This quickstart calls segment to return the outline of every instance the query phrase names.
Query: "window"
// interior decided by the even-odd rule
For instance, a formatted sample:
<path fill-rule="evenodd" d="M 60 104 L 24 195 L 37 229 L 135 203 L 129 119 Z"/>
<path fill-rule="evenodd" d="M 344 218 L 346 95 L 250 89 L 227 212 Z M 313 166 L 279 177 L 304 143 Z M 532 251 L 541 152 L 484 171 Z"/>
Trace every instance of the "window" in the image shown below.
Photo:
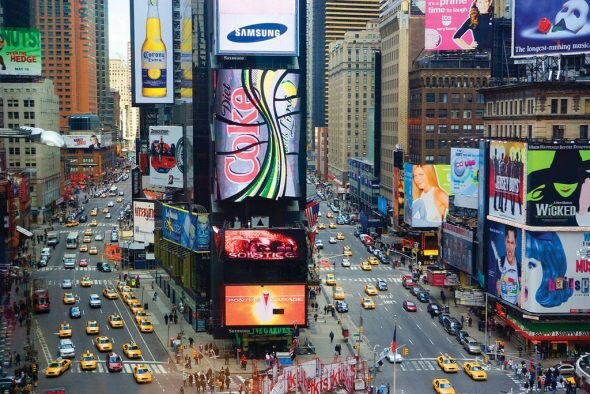
<path fill-rule="evenodd" d="M 448 93 L 439 93 L 439 102 L 442 103 L 448 103 Z"/>
<path fill-rule="evenodd" d="M 453 93 L 451 96 L 451 102 L 454 103 L 460 103 L 460 95 L 457 93 Z"/>
<path fill-rule="evenodd" d="M 448 113 L 447 109 L 439 109 L 439 116 L 437 117 L 442 118 L 446 118 L 448 117 Z"/>
<path fill-rule="evenodd" d="M 426 102 L 429 103 L 434 103 L 435 101 L 435 93 L 426 93 Z"/>
<path fill-rule="evenodd" d="M 484 125 L 476 125 L 475 129 L 477 133 L 483 133 L 484 131 Z"/>
<path fill-rule="evenodd" d="M 558 106 L 558 99 L 551 99 L 551 114 L 557 114 Z"/>
<path fill-rule="evenodd" d="M 463 127 L 463 131 L 466 132 L 471 132 L 472 130 L 472 125 L 470 124 L 464 124 Z"/>
<path fill-rule="evenodd" d="M 438 128 L 438 132 L 439 134 L 443 134 L 448 132 L 447 129 L 447 125 L 439 125 Z"/>
<path fill-rule="evenodd" d="M 451 117 L 450 115 L 451 119 L 459 119 L 460 111 L 456 110 L 452 110 L 450 111 Z"/>
<path fill-rule="evenodd" d="M 585 110 L 585 114 L 590 114 L 590 99 L 586 98 L 588 99 L 585 99 L 585 104 L 584 108 Z"/>
<path fill-rule="evenodd" d="M 578 138 L 588 139 L 588 125 L 580 125 L 580 137 Z"/>
<path fill-rule="evenodd" d="M 428 139 L 426 140 L 425 141 L 425 148 L 428 149 L 433 149 L 435 148 L 435 144 L 434 140 Z"/>
<path fill-rule="evenodd" d="M 464 110 L 463 113 L 463 118 L 466 119 L 471 119 L 472 117 L 472 111 L 470 110 Z"/>
<path fill-rule="evenodd" d="M 458 125 L 451 125 L 451 133 L 459 133 L 460 130 L 460 126 Z"/>
<path fill-rule="evenodd" d="M 476 103 L 479 104 L 483 104 L 485 103 L 484 99 L 484 95 L 480 93 L 477 93 L 476 96 Z"/>
<path fill-rule="evenodd" d="M 558 139 L 562 139 L 564 138 L 565 130 L 565 126 L 561 125 L 553 125 L 552 129 L 553 131 L 553 137 L 551 138 Z"/>
<path fill-rule="evenodd" d="M 435 110 L 431 108 L 427 109 L 426 110 L 426 118 L 434 118 L 435 116 Z"/>
<path fill-rule="evenodd" d="M 439 140 L 438 143 L 438 147 L 439 149 L 444 148 L 447 146 L 447 141 L 445 140 Z"/>
<path fill-rule="evenodd" d="M 426 125 L 425 128 L 425 132 L 428 133 L 434 133 L 435 127 L 434 125 Z"/>
<path fill-rule="evenodd" d="M 434 156 L 430 155 L 426 155 L 428 156 L 425 156 L 425 162 L 428 163 L 434 163 Z"/>
<path fill-rule="evenodd" d="M 560 104 L 560 113 L 563 114 L 567 114 L 568 100 L 566 99 L 561 99 Z"/>
<path fill-rule="evenodd" d="M 465 93 L 464 96 L 464 102 L 467 103 L 473 103 L 473 94 L 471 93 Z"/>

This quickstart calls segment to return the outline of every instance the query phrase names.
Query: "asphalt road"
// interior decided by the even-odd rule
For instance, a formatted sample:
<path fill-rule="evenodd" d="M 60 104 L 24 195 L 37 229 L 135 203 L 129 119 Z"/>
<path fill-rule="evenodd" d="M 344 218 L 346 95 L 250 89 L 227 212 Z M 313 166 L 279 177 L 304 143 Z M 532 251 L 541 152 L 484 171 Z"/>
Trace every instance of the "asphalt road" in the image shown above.
<path fill-rule="evenodd" d="M 520 385 L 513 382 L 512 377 L 495 367 L 488 371 L 488 382 L 475 382 L 461 370 L 464 362 L 476 358 L 467 353 L 455 338 L 444 331 L 437 318 L 432 319 L 426 310 L 428 304 L 422 304 L 407 290 L 401 284 L 401 277 L 408 271 L 381 264 L 372 267 L 372 271 L 362 271 L 359 266 L 360 261 L 366 259 L 369 255 L 359 239 L 354 236 L 354 226 L 338 225 L 336 229 L 321 230 L 317 237 L 323 241 L 325 247 L 320 253 L 320 259 L 328 260 L 329 264 L 320 263 L 320 277 L 325 278 L 327 273 L 335 273 L 337 285 L 343 287 L 350 310 L 343 319 L 343 323 L 352 326 L 359 327 L 362 319 L 366 344 L 378 353 L 390 346 L 393 336 L 394 328 L 397 324 L 397 347 L 408 346 L 409 354 L 402 363 L 396 365 L 396 393 L 420 393 L 432 392 L 432 378 L 448 378 L 455 387 L 458 393 L 519 392 Z M 373 297 L 376 304 L 376 310 L 363 310 L 360 303 L 366 284 L 375 284 L 378 278 L 388 282 L 388 290 L 379 292 L 378 296 Z M 436 357 L 442 354 L 448 354 L 456 359 L 461 369 L 458 374 L 446 374 L 437 366 Z M 393 365 L 385 361 L 382 370 L 378 372 L 375 381 L 377 385 L 388 384 L 393 388 Z M 350 259 L 352 266 L 347 268 L 341 266 L 343 245 L 351 246 L 354 255 Z M 320 211 L 323 215 L 317 220 L 326 224 L 336 221 L 325 216 L 331 211 L 326 202 L 322 202 Z M 413 300 L 417 304 L 418 312 L 407 312 L 401 307 L 404 300 Z M 334 245 L 328 242 L 330 237 L 335 237 L 338 232 L 344 233 L 346 239 Z M 331 296 L 331 287 L 324 285 L 322 290 Z M 337 339 L 342 335 L 335 332 Z"/>
<path fill-rule="evenodd" d="M 110 241 L 110 232 L 113 227 L 118 226 L 116 218 L 126 202 L 130 200 L 130 181 L 115 184 L 125 193 L 125 202 L 116 204 L 116 197 L 93 198 L 85 205 L 87 214 L 94 207 L 99 207 L 99 214 L 95 217 L 89 216 L 89 220 L 95 219 L 99 222 L 97 227 L 90 227 L 85 223 L 73 228 L 55 226 L 55 230 L 61 233 L 60 242 L 53 251 L 47 267 L 36 271 L 32 277 L 46 279 L 49 286 L 51 305 L 51 313 L 35 315 L 33 330 L 39 352 L 40 372 L 38 392 L 52 388 L 65 387 L 75 393 L 98 393 L 117 392 L 124 388 L 126 392 L 141 393 L 160 393 L 166 388 L 177 384 L 178 378 L 172 367 L 168 365 L 167 353 L 155 334 L 140 333 L 128 308 L 121 299 L 115 300 L 108 300 L 102 296 L 102 289 L 107 285 L 115 285 L 118 279 L 118 272 L 104 273 L 96 270 L 96 262 L 100 260 L 105 247 Z M 60 322 L 70 322 L 73 328 L 72 340 L 76 347 L 76 354 L 72 368 L 60 377 L 48 379 L 44 375 L 44 371 L 49 362 L 58 356 L 58 331 Z M 121 356 L 124 362 L 124 370 L 120 373 L 109 373 L 104 362 L 106 354 L 98 351 L 93 343 L 95 335 L 86 335 L 84 326 L 88 320 L 97 320 L 100 326 L 100 335 L 107 335 L 113 343 L 113 350 Z M 92 255 L 73 249 L 65 249 L 66 232 L 78 230 L 82 242 L 82 232 L 89 228 L 93 230 L 93 242 L 87 245 L 98 246 L 99 255 Z M 132 374 L 132 366 L 138 363 L 146 363 L 152 371 L 154 379 L 152 383 L 141 386 L 135 383 Z M 65 291 L 73 292 L 82 311 L 81 319 L 71 319 L 68 314 L 69 306 L 63 303 L 62 298 Z M 96 370 L 91 372 L 80 371 L 79 361 L 81 354 L 90 349 L 100 361 Z M 75 253 L 80 258 L 86 258 L 89 264 L 87 268 L 78 266 L 73 270 L 64 270 L 62 261 L 63 253 Z M 124 342 L 135 341 L 142 350 L 142 359 L 131 361 L 124 355 L 121 348 Z M 120 314 L 124 320 L 124 328 L 113 329 L 108 324 L 108 316 L 112 313 Z M 102 302 L 102 308 L 90 309 L 88 302 L 88 296 L 94 293 L 99 294 Z M 115 206 L 110 209 L 113 218 L 107 220 L 101 210 L 110 201 L 115 202 Z M 87 274 L 92 281 L 92 286 L 84 288 L 79 286 L 79 279 Z M 72 290 L 65 290 L 60 287 L 62 279 L 71 279 L 74 285 Z M 105 242 L 94 241 L 94 236 L 98 232 L 104 232 Z M 142 301 L 142 290 L 136 289 L 136 295 Z M 146 290 L 143 296 L 146 302 L 151 293 Z M 156 317 L 152 316 L 154 325 L 159 324 Z"/>

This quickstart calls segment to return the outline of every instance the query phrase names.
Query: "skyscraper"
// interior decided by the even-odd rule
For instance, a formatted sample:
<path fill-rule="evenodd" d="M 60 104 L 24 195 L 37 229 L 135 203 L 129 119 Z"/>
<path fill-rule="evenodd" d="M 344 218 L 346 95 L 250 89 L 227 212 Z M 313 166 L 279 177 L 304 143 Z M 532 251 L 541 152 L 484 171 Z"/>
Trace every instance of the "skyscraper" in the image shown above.
<path fill-rule="evenodd" d="M 96 13 L 101 13 L 101 7 L 106 7 L 105 0 L 88 0 L 84 2 L 64 2 L 60 0 L 34 0 L 36 12 L 35 23 L 41 32 L 41 45 L 43 56 L 42 61 L 43 77 L 53 80 L 59 100 L 59 126 L 61 131 L 65 132 L 68 128 L 68 119 L 71 114 L 78 113 L 86 113 L 97 114 L 98 110 L 97 77 L 97 35 Z M 105 41 L 107 35 L 103 32 Z M 103 19 L 106 23 L 106 15 Z"/>
<path fill-rule="evenodd" d="M 108 0 L 95 0 L 96 12 L 95 18 L 96 22 L 96 57 L 97 79 L 97 92 L 98 114 L 105 128 L 113 128 L 112 117 L 107 115 L 112 113 L 113 108 L 109 108 L 110 97 L 109 74 L 109 61 L 108 57 L 109 53 L 108 36 Z"/>

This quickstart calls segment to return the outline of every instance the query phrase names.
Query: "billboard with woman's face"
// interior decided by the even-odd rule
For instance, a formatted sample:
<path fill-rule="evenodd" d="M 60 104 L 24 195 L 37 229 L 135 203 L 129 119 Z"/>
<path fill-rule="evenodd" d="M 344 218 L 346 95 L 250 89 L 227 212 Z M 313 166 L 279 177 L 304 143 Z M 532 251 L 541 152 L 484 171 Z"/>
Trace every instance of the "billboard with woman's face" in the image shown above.
<path fill-rule="evenodd" d="M 449 202 L 449 195 L 451 194 L 450 179 L 450 165 L 425 165 L 405 164 L 404 169 L 404 192 L 405 196 L 404 215 L 404 221 L 412 227 L 439 227 L 448 212 Z"/>

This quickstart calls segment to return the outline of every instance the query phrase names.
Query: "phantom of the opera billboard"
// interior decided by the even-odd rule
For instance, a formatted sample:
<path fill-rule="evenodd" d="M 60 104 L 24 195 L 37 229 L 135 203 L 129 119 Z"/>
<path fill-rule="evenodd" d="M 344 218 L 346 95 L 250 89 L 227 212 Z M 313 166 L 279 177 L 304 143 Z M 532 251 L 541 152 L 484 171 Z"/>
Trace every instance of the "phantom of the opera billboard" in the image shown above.
<path fill-rule="evenodd" d="M 450 179 L 450 165 L 427 165 L 405 164 L 404 169 L 404 192 L 405 198 L 404 211 L 404 221 L 412 227 L 439 227 L 448 212 L 449 202 L 449 195 L 451 194 Z"/>
<path fill-rule="evenodd" d="M 224 233 L 224 256 L 226 260 L 247 261 L 300 261 L 305 259 L 305 254 L 306 244 L 303 231 L 288 229 L 242 229 L 238 230 L 226 230 Z"/>
<path fill-rule="evenodd" d="M 488 164 L 489 178 L 489 192 L 488 196 L 489 202 L 489 213 L 490 215 L 524 224 L 524 170 L 526 150 L 526 144 L 521 142 L 503 141 L 490 141 L 490 154 Z"/>
<path fill-rule="evenodd" d="M 301 101 L 299 89 L 299 73 L 287 70 L 223 69 L 217 72 L 214 109 L 216 189 L 218 200 L 238 202 L 251 198 L 261 198 L 275 200 L 300 197 L 299 173 L 301 120 Z"/>

